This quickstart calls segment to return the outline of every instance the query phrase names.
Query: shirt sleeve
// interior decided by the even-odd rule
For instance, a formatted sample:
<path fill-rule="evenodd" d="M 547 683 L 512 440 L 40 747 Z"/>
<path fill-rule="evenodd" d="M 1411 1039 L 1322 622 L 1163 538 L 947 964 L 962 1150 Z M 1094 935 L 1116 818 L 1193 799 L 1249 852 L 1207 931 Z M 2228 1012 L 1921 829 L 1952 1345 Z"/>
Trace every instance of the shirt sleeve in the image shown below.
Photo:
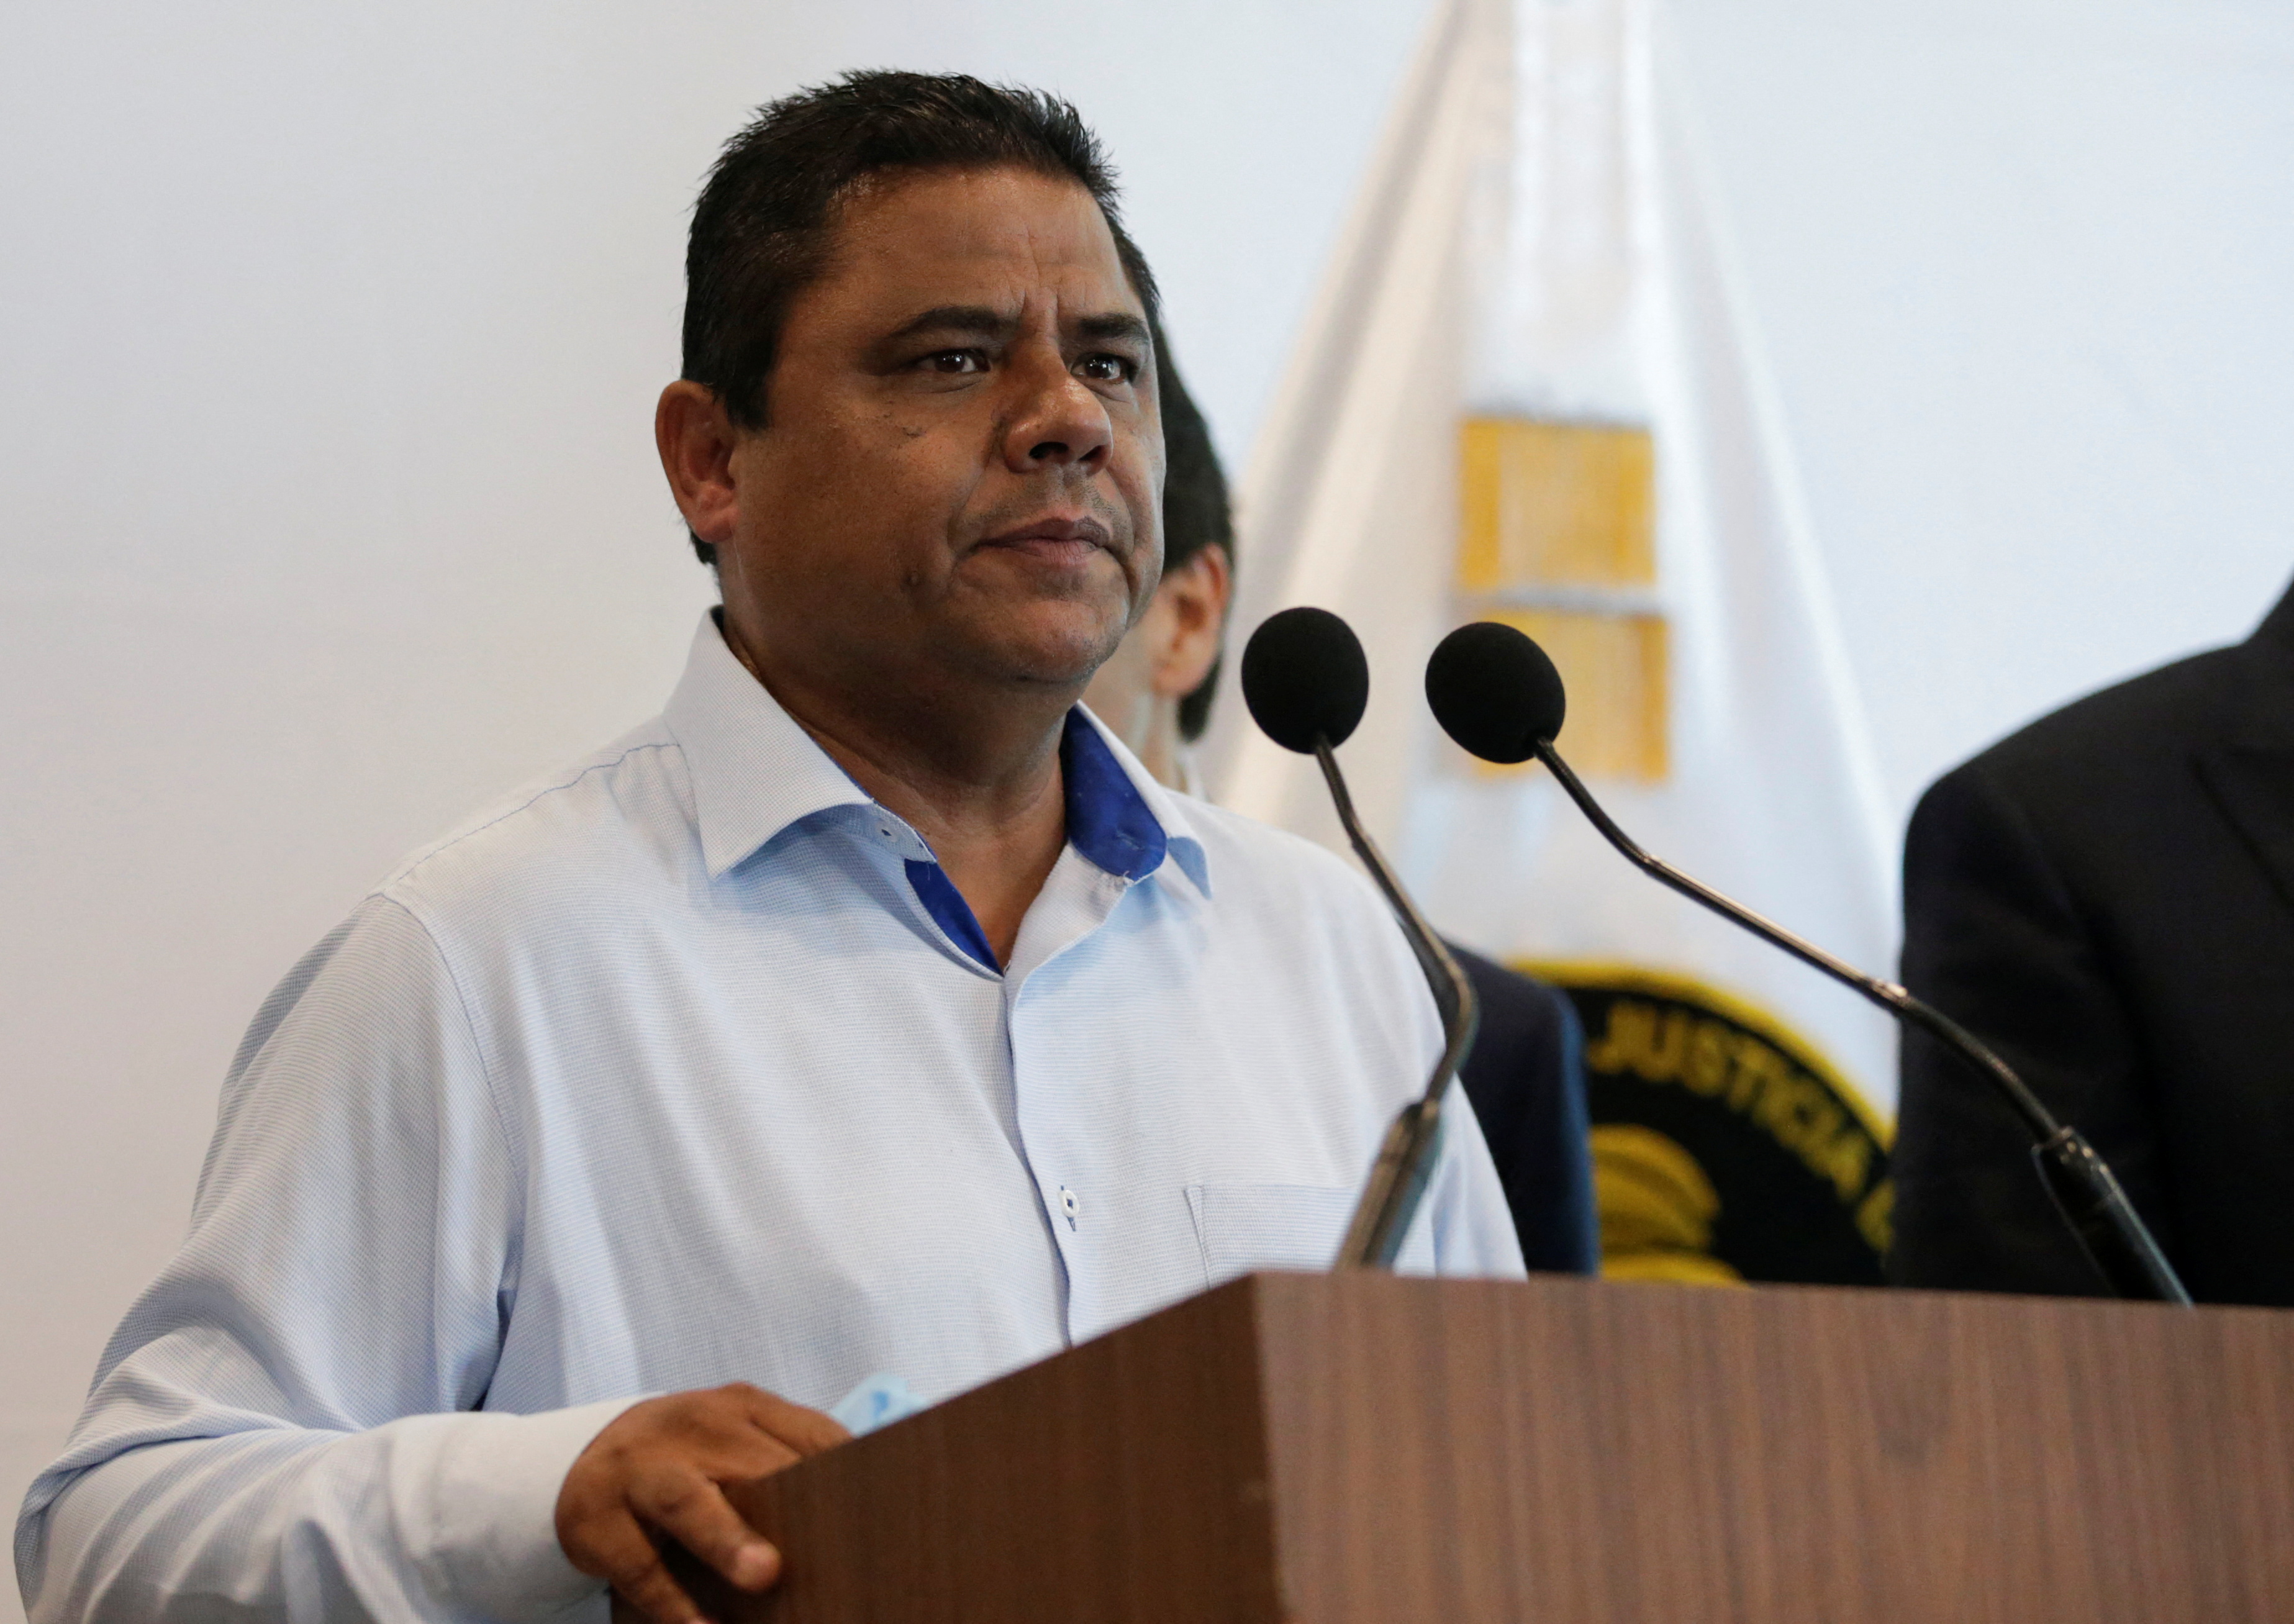
<path fill-rule="evenodd" d="M 257 1014 L 228 1079 L 185 1243 L 112 1337 L 67 1452 L 31 1485 L 16 1529 L 19 1579 L 32 1620 L 517 1619 L 550 1617 L 603 1592 L 568 1563 L 554 1537 L 555 1498 L 574 1457 L 632 1398 L 524 1417 L 482 1409 L 517 1286 L 520 1181 L 476 1041 L 446 963 L 423 925 L 394 901 L 376 897 L 303 960 Z"/>
<path fill-rule="evenodd" d="M 1526 1268 L 1509 1206 L 1471 1102 L 1462 1084 L 1453 1083 L 1443 1102 L 1443 1148 L 1420 1220 L 1431 1228 L 1433 1268 L 1423 1271 L 1446 1276 L 1525 1279 Z M 1402 1271 L 1417 1273 L 1405 1256 Z"/>
<path fill-rule="evenodd" d="M 1474 1106 L 1462 1079 L 1453 1079 L 1441 1100 L 1441 1143 L 1433 1175 L 1395 1260 L 1396 1271 L 1406 1274 L 1523 1279 L 1527 1272 L 1510 1205 Z M 1360 949 L 1358 997 L 1379 1001 L 1395 1013 L 1394 1031 L 1411 1035 L 1404 1043 L 1417 1054 L 1408 1074 L 1412 1094 L 1423 1086 L 1446 1046 L 1439 1011 L 1403 929 L 1368 878 L 1344 865 L 1334 866 L 1354 906 L 1346 939 Z"/>

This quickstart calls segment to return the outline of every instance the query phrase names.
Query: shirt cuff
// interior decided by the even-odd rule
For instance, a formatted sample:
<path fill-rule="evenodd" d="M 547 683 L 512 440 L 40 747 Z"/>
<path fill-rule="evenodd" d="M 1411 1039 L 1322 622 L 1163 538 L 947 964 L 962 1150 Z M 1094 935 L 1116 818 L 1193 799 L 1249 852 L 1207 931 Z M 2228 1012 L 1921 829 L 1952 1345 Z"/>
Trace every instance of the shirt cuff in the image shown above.
<path fill-rule="evenodd" d="M 606 1426 L 647 1394 L 524 1416 L 477 1411 L 451 1417 L 451 1433 L 438 1452 L 432 1486 L 429 1566 L 458 1610 L 504 1620 L 545 1618 L 599 1592 L 603 1581 L 582 1572 L 570 1563 L 557 1539 L 554 1514 L 565 1480 L 574 1461 Z"/>

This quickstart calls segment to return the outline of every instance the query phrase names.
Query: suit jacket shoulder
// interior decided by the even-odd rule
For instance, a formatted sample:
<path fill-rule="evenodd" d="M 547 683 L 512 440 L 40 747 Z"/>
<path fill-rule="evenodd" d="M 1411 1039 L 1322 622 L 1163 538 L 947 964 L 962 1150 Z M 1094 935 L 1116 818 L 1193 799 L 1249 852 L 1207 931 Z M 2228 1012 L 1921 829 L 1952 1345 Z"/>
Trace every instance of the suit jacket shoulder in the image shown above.
<path fill-rule="evenodd" d="M 2181 756 L 2194 743 L 2217 739 L 2240 694 L 2245 650 L 2233 647 L 2208 651 L 2102 689 L 2033 721 L 1953 770 L 1943 782 L 1967 775 L 1991 777 L 2022 800 L 2044 806 L 2079 803 L 2090 789 L 2139 781 L 2158 772 L 2160 753 Z"/>

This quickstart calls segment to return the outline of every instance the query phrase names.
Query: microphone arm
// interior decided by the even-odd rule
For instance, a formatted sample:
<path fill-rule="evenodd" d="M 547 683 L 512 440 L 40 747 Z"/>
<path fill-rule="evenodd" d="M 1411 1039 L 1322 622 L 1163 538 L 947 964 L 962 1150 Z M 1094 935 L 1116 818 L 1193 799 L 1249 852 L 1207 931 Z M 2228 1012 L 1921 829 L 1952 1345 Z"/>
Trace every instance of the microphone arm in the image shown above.
<path fill-rule="evenodd" d="M 1403 1108 L 1387 1133 L 1338 1255 L 1337 1267 L 1392 1269 L 1408 1228 L 1425 1196 L 1441 1142 L 1441 1100 L 1473 1043 L 1478 1023 L 1478 1003 L 1470 982 L 1428 924 L 1361 824 L 1327 736 L 1316 734 L 1314 751 L 1350 842 L 1399 921 L 1436 1000 L 1445 1034 L 1445 1047 L 1423 1095 Z"/>
<path fill-rule="evenodd" d="M 1880 980 L 1826 953 L 1649 854 L 1611 819 L 1547 739 L 1534 745 L 1534 753 L 1606 840 L 1630 862 L 1662 883 L 1810 965 L 1905 1022 L 1929 1034 L 1982 1074 L 2007 1100 L 2031 1134 L 2034 1162 L 2049 1194 L 2111 1287 L 2121 1297 L 2189 1305 L 2192 1300 L 2151 1231 L 2137 1214 L 2110 1168 L 2074 1126 L 2059 1123 L 2008 1063 L 1956 1022 L 1896 984 Z"/>

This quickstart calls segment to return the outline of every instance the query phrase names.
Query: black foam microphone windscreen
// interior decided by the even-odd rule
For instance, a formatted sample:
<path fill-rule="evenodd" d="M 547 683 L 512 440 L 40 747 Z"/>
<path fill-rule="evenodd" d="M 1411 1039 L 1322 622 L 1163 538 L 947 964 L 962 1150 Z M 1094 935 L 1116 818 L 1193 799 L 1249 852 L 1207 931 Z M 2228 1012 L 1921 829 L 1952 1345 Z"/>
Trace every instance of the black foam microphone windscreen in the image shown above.
<path fill-rule="evenodd" d="M 1299 753 L 1313 753 L 1318 738 L 1335 748 L 1353 734 L 1366 710 L 1370 668 L 1358 637 L 1340 617 L 1322 609 L 1300 606 L 1282 611 L 1261 623 L 1246 646 L 1240 667 L 1245 704 L 1259 727 L 1278 744 Z"/>
<path fill-rule="evenodd" d="M 1425 677 L 1428 702 L 1443 727 L 1461 748 L 1487 761 L 1509 764 L 1528 760 L 1540 743 L 1551 743 L 1560 733 L 1566 714 L 1566 689 L 1553 662 L 1538 644 L 1518 629 L 1499 622 L 1483 621 L 1461 627 L 1446 636 L 1428 661 Z"/>

